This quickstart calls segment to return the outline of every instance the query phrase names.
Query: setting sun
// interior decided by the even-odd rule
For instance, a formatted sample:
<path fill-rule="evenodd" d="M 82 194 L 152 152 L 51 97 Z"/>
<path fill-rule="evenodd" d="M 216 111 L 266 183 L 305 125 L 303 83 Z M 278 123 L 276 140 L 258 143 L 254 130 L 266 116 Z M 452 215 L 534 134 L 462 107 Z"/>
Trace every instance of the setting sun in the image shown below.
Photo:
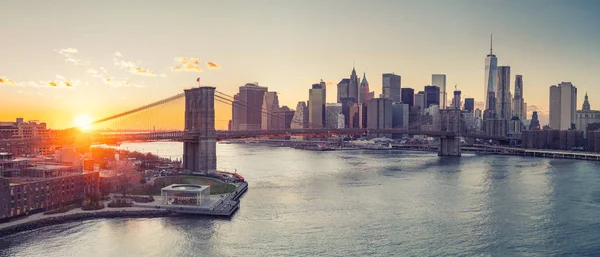
<path fill-rule="evenodd" d="M 77 116 L 76 116 L 73 122 L 73 125 L 85 131 L 89 130 L 92 126 L 91 127 L 92 120 L 90 116 L 86 115 L 79 115 Z"/>

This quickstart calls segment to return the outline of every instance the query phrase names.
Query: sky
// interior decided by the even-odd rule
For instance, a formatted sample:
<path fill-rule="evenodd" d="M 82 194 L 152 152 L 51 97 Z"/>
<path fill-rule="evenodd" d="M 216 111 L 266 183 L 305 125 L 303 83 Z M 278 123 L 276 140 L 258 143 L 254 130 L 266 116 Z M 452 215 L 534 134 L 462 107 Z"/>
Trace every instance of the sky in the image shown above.
<path fill-rule="evenodd" d="M 578 89 L 578 110 L 587 90 L 593 110 L 600 105 L 597 74 L 600 68 L 600 1 L 521 0 L 517 1 L 461 0 L 435 0 L 407 1 L 401 0 L 341 1 L 337 0 L 157 1 L 108 1 L 4 0 L 0 12 L 0 80 L 0 121 L 12 121 L 16 117 L 47 122 L 51 128 L 71 127 L 75 118 L 82 115 L 97 119 L 115 114 L 175 95 L 195 85 L 196 78 L 201 77 L 202 84 L 214 86 L 220 91 L 232 95 L 246 82 L 255 82 L 279 93 L 280 104 L 295 108 L 298 101 L 307 101 L 310 86 L 321 80 L 332 82 L 327 91 L 328 102 L 336 102 L 336 85 L 342 78 L 349 77 L 353 64 L 360 75 L 365 73 L 371 88 L 377 95 L 381 93 L 382 73 L 393 72 L 402 76 L 402 86 L 421 90 L 431 82 L 431 74 L 446 74 L 448 92 L 456 85 L 465 97 L 474 97 L 477 103 L 483 101 L 485 56 L 489 53 L 489 37 L 493 33 L 494 50 L 499 66 L 511 66 L 511 91 L 514 91 L 514 75 L 523 74 L 524 96 L 530 111 L 538 110 L 542 125 L 548 122 L 549 86 L 570 80 Z M 217 112 L 218 120 L 228 120 L 231 111 L 221 107 Z"/>

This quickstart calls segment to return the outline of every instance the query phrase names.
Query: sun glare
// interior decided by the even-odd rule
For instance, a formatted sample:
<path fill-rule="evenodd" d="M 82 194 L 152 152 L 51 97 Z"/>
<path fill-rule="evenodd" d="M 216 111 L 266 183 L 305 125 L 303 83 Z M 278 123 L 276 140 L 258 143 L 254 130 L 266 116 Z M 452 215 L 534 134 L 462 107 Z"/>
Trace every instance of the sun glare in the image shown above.
<path fill-rule="evenodd" d="M 73 125 L 79 128 L 84 131 L 91 129 L 92 125 L 91 127 L 92 120 L 90 116 L 86 115 L 80 115 L 76 116 L 73 122 Z"/>

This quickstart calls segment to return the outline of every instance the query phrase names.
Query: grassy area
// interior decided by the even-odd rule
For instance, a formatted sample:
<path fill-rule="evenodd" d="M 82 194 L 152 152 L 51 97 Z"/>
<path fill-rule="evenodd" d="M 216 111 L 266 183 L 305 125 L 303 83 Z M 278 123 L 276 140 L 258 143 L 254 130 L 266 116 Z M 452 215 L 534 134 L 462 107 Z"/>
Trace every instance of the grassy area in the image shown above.
<path fill-rule="evenodd" d="M 146 189 L 144 192 L 138 192 L 144 195 L 152 194 L 156 195 L 160 194 L 160 190 L 163 186 L 167 186 L 171 184 L 184 184 L 207 185 L 209 182 L 211 186 L 210 190 L 212 195 L 220 194 L 229 193 L 233 192 L 236 188 L 234 184 L 230 184 L 213 178 L 204 177 L 200 176 L 180 176 L 179 182 L 174 179 L 176 177 L 160 177 L 155 180 L 155 187 L 149 193 Z M 135 194 L 134 191 L 130 193 Z"/>

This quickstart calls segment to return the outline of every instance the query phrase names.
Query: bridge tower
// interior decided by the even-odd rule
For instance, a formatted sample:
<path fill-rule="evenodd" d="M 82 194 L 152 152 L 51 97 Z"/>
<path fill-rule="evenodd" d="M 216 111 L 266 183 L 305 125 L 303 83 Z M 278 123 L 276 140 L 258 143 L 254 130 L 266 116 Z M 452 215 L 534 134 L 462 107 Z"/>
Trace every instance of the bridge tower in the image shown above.
<path fill-rule="evenodd" d="M 215 120 L 214 98 L 215 92 L 215 87 L 201 86 L 201 87 L 184 90 L 185 94 L 185 126 L 184 128 L 186 132 L 197 132 L 197 137 L 190 141 L 183 142 L 183 169 L 188 171 L 205 173 L 206 174 L 216 172 L 216 143 Z"/>
<path fill-rule="evenodd" d="M 460 129 L 461 128 L 460 121 L 460 110 L 454 108 L 450 109 L 446 109 L 440 110 L 441 120 L 441 132 L 448 134 L 440 136 L 440 144 L 438 154 L 440 156 L 461 156 L 461 149 L 460 140 L 461 136 Z"/>

